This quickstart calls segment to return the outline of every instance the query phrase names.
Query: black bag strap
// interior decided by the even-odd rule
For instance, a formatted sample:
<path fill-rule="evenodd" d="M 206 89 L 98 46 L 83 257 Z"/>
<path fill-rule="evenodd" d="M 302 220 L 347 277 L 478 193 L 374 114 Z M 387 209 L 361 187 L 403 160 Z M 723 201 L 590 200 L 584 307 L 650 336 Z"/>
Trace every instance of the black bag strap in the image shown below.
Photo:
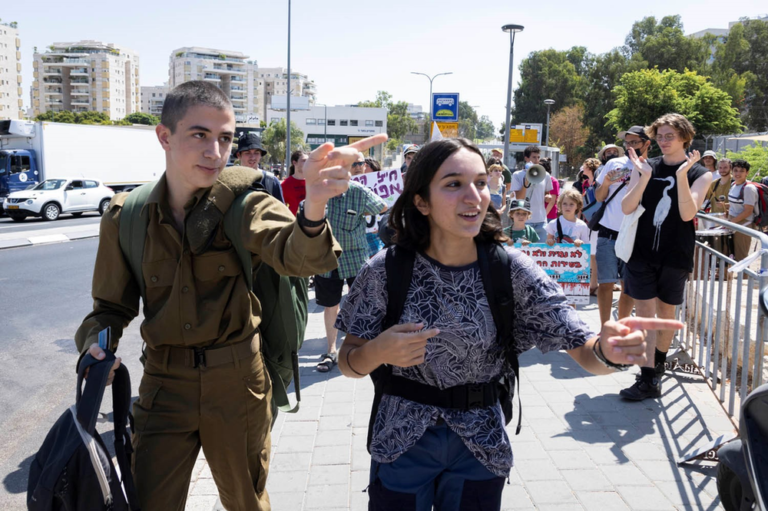
<path fill-rule="evenodd" d="M 513 333 L 514 311 L 514 297 L 509 266 L 509 257 L 505 249 L 497 243 L 478 244 L 478 261 L 486 295 L 497 330 L 497 339 L 504 349 L 506 358 L 515 375 L 519 408 L 518 419 L 516 434 L 520 433 L 521 429 L 522 407 L 519 389 L 519 363 L 514 344 Z"/>
<path fill-rule="evenodd" d="M 563 236 L 563 232 L 560 220 L 560 219 L 559 215 L 556 221 L 557 225 L 558 238 L 557 241 L 558 243 L 562 243 Z"/>
<path fill-rule="evenodd" d="M 615 191 L 608 199 L 604 202 L 602 207 L 605 208 L 615 197 L 628 183 L 628 180 L 625 180 Z"/>
<path fill-rule="evenodd" d="M 131 403 L 131 388 L 129 371 L 122 365 L 116 369 L 112 385 L 115 452 L 122 479 L 123 487 L 131 510 L 138 511 L 140 507 L 131 470 L 132 446 L 130 434 L 127 430 L 128 422 L 133 432 L 133 418 L 129 411 Z M 97 360 L 88 353 L 82 358 L 78 371 L 76 400 L 77 412 L 77 420 L 90 435 L 95 436 L 95 426 L 106 388 L 109 374 L 116 358 L 110 350 L 104 350 L 106 357 L 102 360 Z M 87 370 L 88 374 L 84 390 L 82 384 Z"/>

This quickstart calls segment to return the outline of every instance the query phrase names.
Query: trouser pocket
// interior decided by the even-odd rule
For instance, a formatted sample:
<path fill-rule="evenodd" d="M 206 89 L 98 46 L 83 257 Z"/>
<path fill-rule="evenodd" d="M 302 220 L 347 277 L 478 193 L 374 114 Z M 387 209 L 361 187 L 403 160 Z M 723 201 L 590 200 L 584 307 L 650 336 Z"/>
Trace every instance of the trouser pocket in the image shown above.
<path fill-rule="evenodd" d="M 377 478 L 369 487 L 369 504 L 368 511 L 416 511 L 416 494 L 411 494 L 398 492 L 388 489 L 382 484 L 381 479 Z"/>

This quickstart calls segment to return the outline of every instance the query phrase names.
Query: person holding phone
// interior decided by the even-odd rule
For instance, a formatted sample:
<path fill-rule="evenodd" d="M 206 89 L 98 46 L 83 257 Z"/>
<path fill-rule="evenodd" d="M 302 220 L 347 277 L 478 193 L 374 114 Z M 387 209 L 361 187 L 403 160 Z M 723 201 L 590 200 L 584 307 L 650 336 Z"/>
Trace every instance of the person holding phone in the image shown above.
<path fill-rule="evenodd" d="M 709 207 L 711 213 L 727 213 L 728 196 L 731 188 L 732 180 L 732 161 L 727 158 L 723 158 L 718 161 L 717 170 L 720 179 L 715 180 L 710 187 L 703 208 Z"/>

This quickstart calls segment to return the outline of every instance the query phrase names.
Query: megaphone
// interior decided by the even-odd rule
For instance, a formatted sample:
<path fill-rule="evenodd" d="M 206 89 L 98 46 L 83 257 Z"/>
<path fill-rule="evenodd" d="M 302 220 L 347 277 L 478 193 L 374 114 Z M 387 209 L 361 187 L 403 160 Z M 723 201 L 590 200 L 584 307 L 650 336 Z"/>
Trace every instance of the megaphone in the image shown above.
<path fill-rule="evenodd" d="M 547 175 L 546 170 L 542 165 L 535 164 L 527 169 L 526 174 L 526 178 L 529 183 L 533 185 L 536 185 L 544 181 Z"/>

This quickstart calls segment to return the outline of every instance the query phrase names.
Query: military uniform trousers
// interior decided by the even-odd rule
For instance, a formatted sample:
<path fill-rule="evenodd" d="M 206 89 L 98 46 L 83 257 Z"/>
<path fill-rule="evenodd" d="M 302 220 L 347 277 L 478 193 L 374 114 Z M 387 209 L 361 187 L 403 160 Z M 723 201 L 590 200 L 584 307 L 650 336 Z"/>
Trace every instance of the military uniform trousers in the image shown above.
<path fill-rule="evenodd" d="M 135 418 L 133 472 L 142 510 L 184 511 L 192 472 L 201 446 L 209 465 L 223 505 L 229 511 L 270 511 L 270 502 L 265 486 L 268 472 L 271 444 L 271 385 L 256 338 L 238 344 L 250 344 L 251 350 L 237 352 L 234 345 L 214 350 L 218 356 L 214 364 L 196 364 L 192 349 L 174 348 L 148 349 L 144 375 L 140 384 L 138 401 L 134 403 L 133 413 Z"/>

